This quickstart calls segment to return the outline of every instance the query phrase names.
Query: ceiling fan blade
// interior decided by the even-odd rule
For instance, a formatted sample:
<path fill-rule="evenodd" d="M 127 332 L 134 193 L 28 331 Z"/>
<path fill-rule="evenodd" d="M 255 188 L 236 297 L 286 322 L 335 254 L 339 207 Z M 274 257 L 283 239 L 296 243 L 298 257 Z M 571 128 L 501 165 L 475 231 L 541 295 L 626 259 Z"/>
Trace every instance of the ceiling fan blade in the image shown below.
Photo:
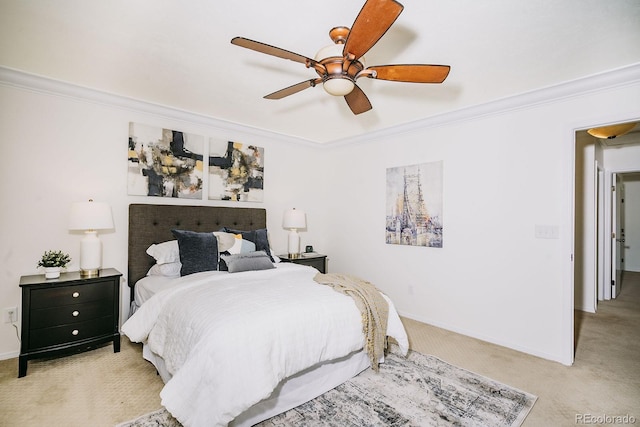
<path fill-rule="evenodd" d="M 391 65 L 373 66 L 366 68 L 375 72 L 375 77 L 371 74 L 367 74 L 369 77 L 384 80 L 404 82 L 427 83 L 442 83 L 447 77 L 450 70 L 450 66 L 444 65 L 436 65 L 417 64 L 413 65 Z"/>
<path fill-rule="evenodd" d="M 348 35 L 343 51 L 343 57 L 348 53 L 355 55 L 355 60 L 364 55 L 386 32 L 395 21 L 403 9 L 403 6 L 395 0 L 367 0 L 355 20 Z"/>
<path fill-rule="evenodd" d="M 372 109 L 372 106 L 368 98 L 362 90 L 356 85 L 354 85 L 354 89 L 348 94 L 344 96 L 345 99 L 348 105 L 351 110 L 355 115 L 363 113 Z"/>
<path fill-rule="evenodd" d="M 263 97 L 266 99 L 281 99 L 285 97 L 299 92 L 310 87 L 314 87 L 323 80 L 319 79 L 312 79 L 310 80 L 301 82 L 296 84 L 272 93 Z"/>
<path fill-rule="evenodd" d="M 308 66 L 314 66 L 317 62 L 312 59 L 296 53 L 292 52 L 260 42 L 259 42 L 242 37 L 234 37 L 231 41 L 232 44 L 259 52 L 305 64 Z"/>

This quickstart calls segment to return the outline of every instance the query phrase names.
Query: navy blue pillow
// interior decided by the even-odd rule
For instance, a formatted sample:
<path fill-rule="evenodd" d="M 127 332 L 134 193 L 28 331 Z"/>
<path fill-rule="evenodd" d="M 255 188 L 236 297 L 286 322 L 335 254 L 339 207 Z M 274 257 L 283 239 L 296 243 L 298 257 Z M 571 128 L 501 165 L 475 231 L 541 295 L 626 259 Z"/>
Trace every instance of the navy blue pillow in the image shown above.
<path fill-rule="evenodd" d="M 231 229 L 227 227 L 223 227 L 222 231 L 235 234 L 241 234 L 243 239 L 248 240 L 252 242 L 256 245 L 256 251 L 263 251 L 267 254 L 271 261 L 271 262 L 275 262 L 271 254 L 266 228 L 262 229 L 253 230 L 247 231 Z"/>
<path fill-rule="evenodd" d="M 218 250 L 217 239 L 213 233 L 209 232 L 198 232 L 173 229 L 171 231 L 178 241 L 181 266 L 180 276 L 184 276 L 195 273 L 205 271 L 212 271 L 218 269 Z"/>

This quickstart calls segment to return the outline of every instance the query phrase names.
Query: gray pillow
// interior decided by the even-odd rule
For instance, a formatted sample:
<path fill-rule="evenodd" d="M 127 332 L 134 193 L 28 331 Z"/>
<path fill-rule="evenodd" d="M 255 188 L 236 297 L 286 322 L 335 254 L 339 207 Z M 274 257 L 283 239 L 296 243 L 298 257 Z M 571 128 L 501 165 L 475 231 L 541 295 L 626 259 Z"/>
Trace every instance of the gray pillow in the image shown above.
<path fill-rule="evenodd" d="M 218 268 L 218 249 L 216 236 L 210 232 L 198 232 L 172 229 L 171 231 L 178 241 L 180 261 L 182 265 L 179 275 L 183 276 L 199 272 L 217 270 Z"/>
<path fill-rule="evenodd" d="M 263 251 L 255 251 L 257 252 L 244 253 L 229 255 L 221 253 L 220 258 L 226 263 L 229 273 L 241 272 L 246 271 L 262 270 L 275 268 L 269 256 Z"/>

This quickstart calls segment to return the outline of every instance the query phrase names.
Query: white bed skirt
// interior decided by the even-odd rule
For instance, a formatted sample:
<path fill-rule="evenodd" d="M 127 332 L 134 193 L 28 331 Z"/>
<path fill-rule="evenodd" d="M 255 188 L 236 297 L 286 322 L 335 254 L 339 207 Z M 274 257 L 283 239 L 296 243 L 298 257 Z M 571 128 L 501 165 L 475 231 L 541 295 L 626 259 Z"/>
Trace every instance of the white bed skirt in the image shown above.
<path fill-rule="evenodd" d="M 370 367 L 369 357 L 365 350 L 361 350 L 340 358 L 315 365 L 291 377 L 284 379 L 280 383 L 269 397 L 259 402 L 236 417 L 229 425 L 233 427 L 248 427 L 300 405 L 334 388 Z M 171 374 L 166 370 L 163 359 L 151 351 L 145 344 L 143 350 L 143 357 L 154 365 L 165 384 L 171 379 Z"/>

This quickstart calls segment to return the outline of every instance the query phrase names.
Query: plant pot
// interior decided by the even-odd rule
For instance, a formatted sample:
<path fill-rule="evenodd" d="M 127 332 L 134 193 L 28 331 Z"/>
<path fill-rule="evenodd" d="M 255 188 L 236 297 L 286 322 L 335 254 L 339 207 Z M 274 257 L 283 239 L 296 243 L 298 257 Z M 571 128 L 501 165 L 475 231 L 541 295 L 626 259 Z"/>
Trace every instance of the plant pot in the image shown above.
<path fill-rule="evenodd" d="M 45 272 L 45 278 L 48 279 L 55 279 L 60 277 L 61 268 L 59 267 L 46 267 L 44 268 Z"/>

